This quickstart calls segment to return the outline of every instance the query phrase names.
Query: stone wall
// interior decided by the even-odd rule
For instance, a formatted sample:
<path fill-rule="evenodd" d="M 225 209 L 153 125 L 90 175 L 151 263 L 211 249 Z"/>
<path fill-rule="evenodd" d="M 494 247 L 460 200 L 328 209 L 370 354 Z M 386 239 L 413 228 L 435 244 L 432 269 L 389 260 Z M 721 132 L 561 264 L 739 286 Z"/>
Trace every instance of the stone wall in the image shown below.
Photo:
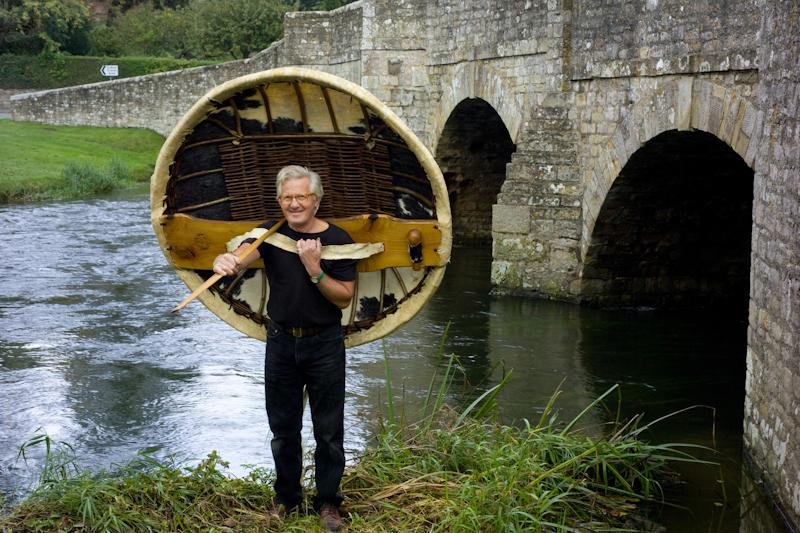
<path fill-rule="evenodd" d="M 430 32 L 427 44 L 430 64 L 435 65 L 452 64 L 464 61 L 491 60 L 502 57 L 511 57 L 541 53 L 541 39 L 546 39 L 548 30 L 548 15 L 551 11 L 546 0 L 527 0 L 523 2 L 510 2 L 502 0 L 488 0 L 476 5 L 456 0 L 441 0 L 430 2 L 426 13 Z"/>
<path fill-rule="evenodd" d="M 435 24 L 431 29 L 431 73 L 439 105 L 432 115 L 435 147 L 450 113 L 465 98 L 479 98 L 489 103 L 499 115 L 516 147 L 492 213 L 493 264 L 492 281 L 505 292 L 529 292 L 561 297 L 566 294 L 577 270 L 575 242 L 567 242 L 561 235 L 579 236 L 580 223 L 575 209 L 579 204 L 578 189 L 568 182 L 577 179 L 574 171 L 576 138 L 574 122 L 569 120 L 569 96 L 562 92 L 568 84 L 567 64 L 570 12 L 569 3 L 528 1 L 523 3 L 489 2 L 478 9 L 455 2 L 442 1 L 429 11 L 431 20 L 446 20 L 449 25 Z M 548 194 L 552 187 L 569 190 L 559 198 Z"/>
<path fill-rule="evenodd" d="M 755 72 L 759 13 L 753 3 L 734 3 L 721 10 L 715 3 L 653 0 L 589 2 L 564 3 L 548 2 L 545 13 L 537 13 L 532 37 L 541 47 L 530 47 L 525 65 L 536 65 L 534 51 L 546 53 L 546 64 L 540 70 L 503 72 L 507 86 L 527 82 L 527 91 L 523 91 L 524 127 L 495 209 L 493 281 L 509 292 L 524 291 L 562 299 L 580 299 L 582 266 L 600 208 L 613 181 L 632 154 L 649 139 L 669 129 L 697 127 L 716 134 L 722 129 L 722 118 L 727 116 L 725 141 L 741 143 L 737 151 L 744 159 L 755 130 L 753 106 L 741 103 L 751 96 L 757 79 Z M 711 124 L 699 122 L 708 115 L 702 104 L 718 104 Z M 694 83 L 703 76 L 710 84 Z M 714 87 L 713 98 L 707 88 Z"/>
<path fill-rule="evenodd" d="M 279 65 L 316 66 L 325 66 L 340 69 L 338 75 L 355 82 L 359 79 L 351 76 L 360 74 L 357 69 L 352 71 L 353 65 L 345 66 L 360 61 L 363 16 L 360 2 L 356 2 L 331 12 L 291 12 L 286 15 L 284 21 L 284 37 L 282 41 L 282 54 Z M 327 72 L 332 68 L 326 68 Z"/>
<path fill-rule="evenodd" d="M 275 63 L 275 48 L 251 59 L 152 75 L 129 78 L 33 93 L 19 94 L 11 98 L 13 120 L 43 122 L 55 124 L 147 128 L 166 136 L 175 124 L 196 101 L 210 89 L 232 78 L 269 67 Z"/>
<path fill-rule="evenodd" d="M 797 411 L 800 404 L 800 33 L 800 5 L 794 0 L 765 0 L 759 50 L 760 76 L 757 95 L 758 106 L 763 114 L 763 138 L 758 155 L 755 180 L 751 299 L 749 319 L 745 414 L 745 447 L 748 458 L 780 505 L 787 519 L 800 526 L 800 416 Z"/>
<path fill-rule="evenodd" d="M 24 89 L 0 89 L 0 112 L 10 112 L 10 101 L 12 96 L 19 94 L 23 94 L 32 91 Z"/>
<path fill-rule="evenodd" d="M 375 1 L 362 0 L 363 9 L 362 70 L 361 84 L 389 107 L 424 141 L 430 107 L 430 83 L 425 50 L 427 21 L 425 0 Z"/>
<path fill-rule="evenodd" d="M 753 69 L 756 65 L 756 60 L 760 14 L 756 2 L 730 2 L 722 3 L 705 0 L 691 2 L 683 0 L 576 0 L 574 10 L 572 78 L 579 79 L 638 76 L 660 76 L 666 74 L 709 72 Z"/>

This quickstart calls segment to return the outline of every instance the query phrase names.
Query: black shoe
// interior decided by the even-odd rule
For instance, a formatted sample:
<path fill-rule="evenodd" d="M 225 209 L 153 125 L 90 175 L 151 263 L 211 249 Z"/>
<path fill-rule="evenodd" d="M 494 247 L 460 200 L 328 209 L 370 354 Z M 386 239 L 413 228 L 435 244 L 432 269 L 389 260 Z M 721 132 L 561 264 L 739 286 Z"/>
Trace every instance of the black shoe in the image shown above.
<path fill-rule="evenodd" d="M 319 512 L 320 516 L 320 522 L 323 529 L 327 531 L 338 531 L 343 524 L 343 519 L 340 514 L 338 509 L 335 505 L 326 504 L 321 507 Z"/>

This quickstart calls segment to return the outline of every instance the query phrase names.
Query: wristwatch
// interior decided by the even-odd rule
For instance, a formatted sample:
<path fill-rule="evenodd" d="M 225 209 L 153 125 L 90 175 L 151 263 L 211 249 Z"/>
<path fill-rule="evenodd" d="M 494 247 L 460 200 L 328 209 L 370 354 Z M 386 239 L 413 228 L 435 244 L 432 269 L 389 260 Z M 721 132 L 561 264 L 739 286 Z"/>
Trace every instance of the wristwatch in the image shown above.
<path fill-rule="evenodd" d="M 321 270 L 319 274 L 315 276 L 312 276 L 311 279 L 312 283 L 317 284 L 324 278 L 325 274 L 325 272 Z"/>

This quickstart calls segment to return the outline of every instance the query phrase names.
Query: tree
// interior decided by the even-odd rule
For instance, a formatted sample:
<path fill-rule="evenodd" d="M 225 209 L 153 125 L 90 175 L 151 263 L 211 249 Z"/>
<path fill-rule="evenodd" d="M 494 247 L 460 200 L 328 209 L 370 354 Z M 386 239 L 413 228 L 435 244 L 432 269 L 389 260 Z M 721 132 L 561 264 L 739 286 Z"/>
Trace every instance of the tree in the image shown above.
<path fill-rule="evenodd" d="M 50 51 L 64 51 L 74 54 L 82 54 L 88 51 L 88 33 L 90 26 L 89 11 L 81 0 L 3 0 L 0 4 L 0 50 L 26 54 L 36 54 L 46 49 Z"/>
<path fill-rule="evenodd" d="M 106 23 L 95 26 L 90 34 L 92 54 L 101 55 L 168 56 L 178 58 L 192 58 L 197 56 L 192 36 L 195 32 L 192 23 L 192 17 L 187 15 L 183 10 L 175 10 L 168 8 L 158 9 L 148 2 L 121 13 Z"/>
<path fill-rule="evenodd" d="M 241 59 L 265 48 L 282 35 L 283 16 L 290 9 L 280 0 L 196 0 L 182 11 L 192 14 L 195 31 L 195 43 L 202 57 L 210 59 Z"/>

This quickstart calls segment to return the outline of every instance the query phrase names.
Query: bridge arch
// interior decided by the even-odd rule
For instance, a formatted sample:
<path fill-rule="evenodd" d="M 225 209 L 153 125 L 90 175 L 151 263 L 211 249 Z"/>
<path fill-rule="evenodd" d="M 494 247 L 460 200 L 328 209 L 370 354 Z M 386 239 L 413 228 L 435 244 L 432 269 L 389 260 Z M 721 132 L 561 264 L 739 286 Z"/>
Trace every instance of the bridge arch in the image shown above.
<path fill-rule="evenodd" d="M 457 106 L 464 100 L 478 98 L 488 103 L 497 113 L 503 122 L 513 143 L 518 142 L 522 124 L 524 108 L 521 95 L 517 94 L 494 68 L 482 62 L 475 61 L 458 64 L 453 69 L 452 76 L 443 84 L 442 93 L 439 104 L 432 117 L 433 146 L 438 146 L 447 121 Z"/>
<path fill-rule="evenodd" d="M 514 140 L 519 132 L 521 108 L 517 108 L 517 102 L 507 96 L 511 93 L 502 80 L 492 69 L 477 63 L 456 66 L 454 75 L 440 102 L 439 113 L 434 113 L 436 138 L 436 158 L 442 170 L 449 192 L 453 221 L 454 239 L 456 243 L 485 244 L 491 242 L 492 210 L 506 176 L 506 166 L 516 148 Z"/>
<path fill-rule="evenodd" d="M 582 263 L 585 259 L 599 212 L 613 183 L 633 154 L 648 140 L 661 133 L 672 130 L 700 130 L 711 134 L 727 144 L 752 169 L 758 149 L 762 118 L 756 107 L 733 90 L 708 81 L 691 78 L 684 78 L 667 83 L 650 93 L 649 97 L 639 100 L 611 136 L 606 150 L 596 159 L 593 168 L 589 169 L 586 181 L 587 192 L 582 203 L 583 221 L 580 256 Z"/>
<path fill-rule="evenodd" d="M 581 251 L 581 301 L 614 306 L 696 307 L 703 306 L 735 310 L 740 318 L 746 317 L 749 278 L 753 196 L 753 164 L 759 140 L 753 136 L 759 116 L 754 107 L 732 91 L 703 81 L 686 79 L 664 85 L 636 105 L 611 138 L 608 149 L 593 170 L 584 200 Z"/>

